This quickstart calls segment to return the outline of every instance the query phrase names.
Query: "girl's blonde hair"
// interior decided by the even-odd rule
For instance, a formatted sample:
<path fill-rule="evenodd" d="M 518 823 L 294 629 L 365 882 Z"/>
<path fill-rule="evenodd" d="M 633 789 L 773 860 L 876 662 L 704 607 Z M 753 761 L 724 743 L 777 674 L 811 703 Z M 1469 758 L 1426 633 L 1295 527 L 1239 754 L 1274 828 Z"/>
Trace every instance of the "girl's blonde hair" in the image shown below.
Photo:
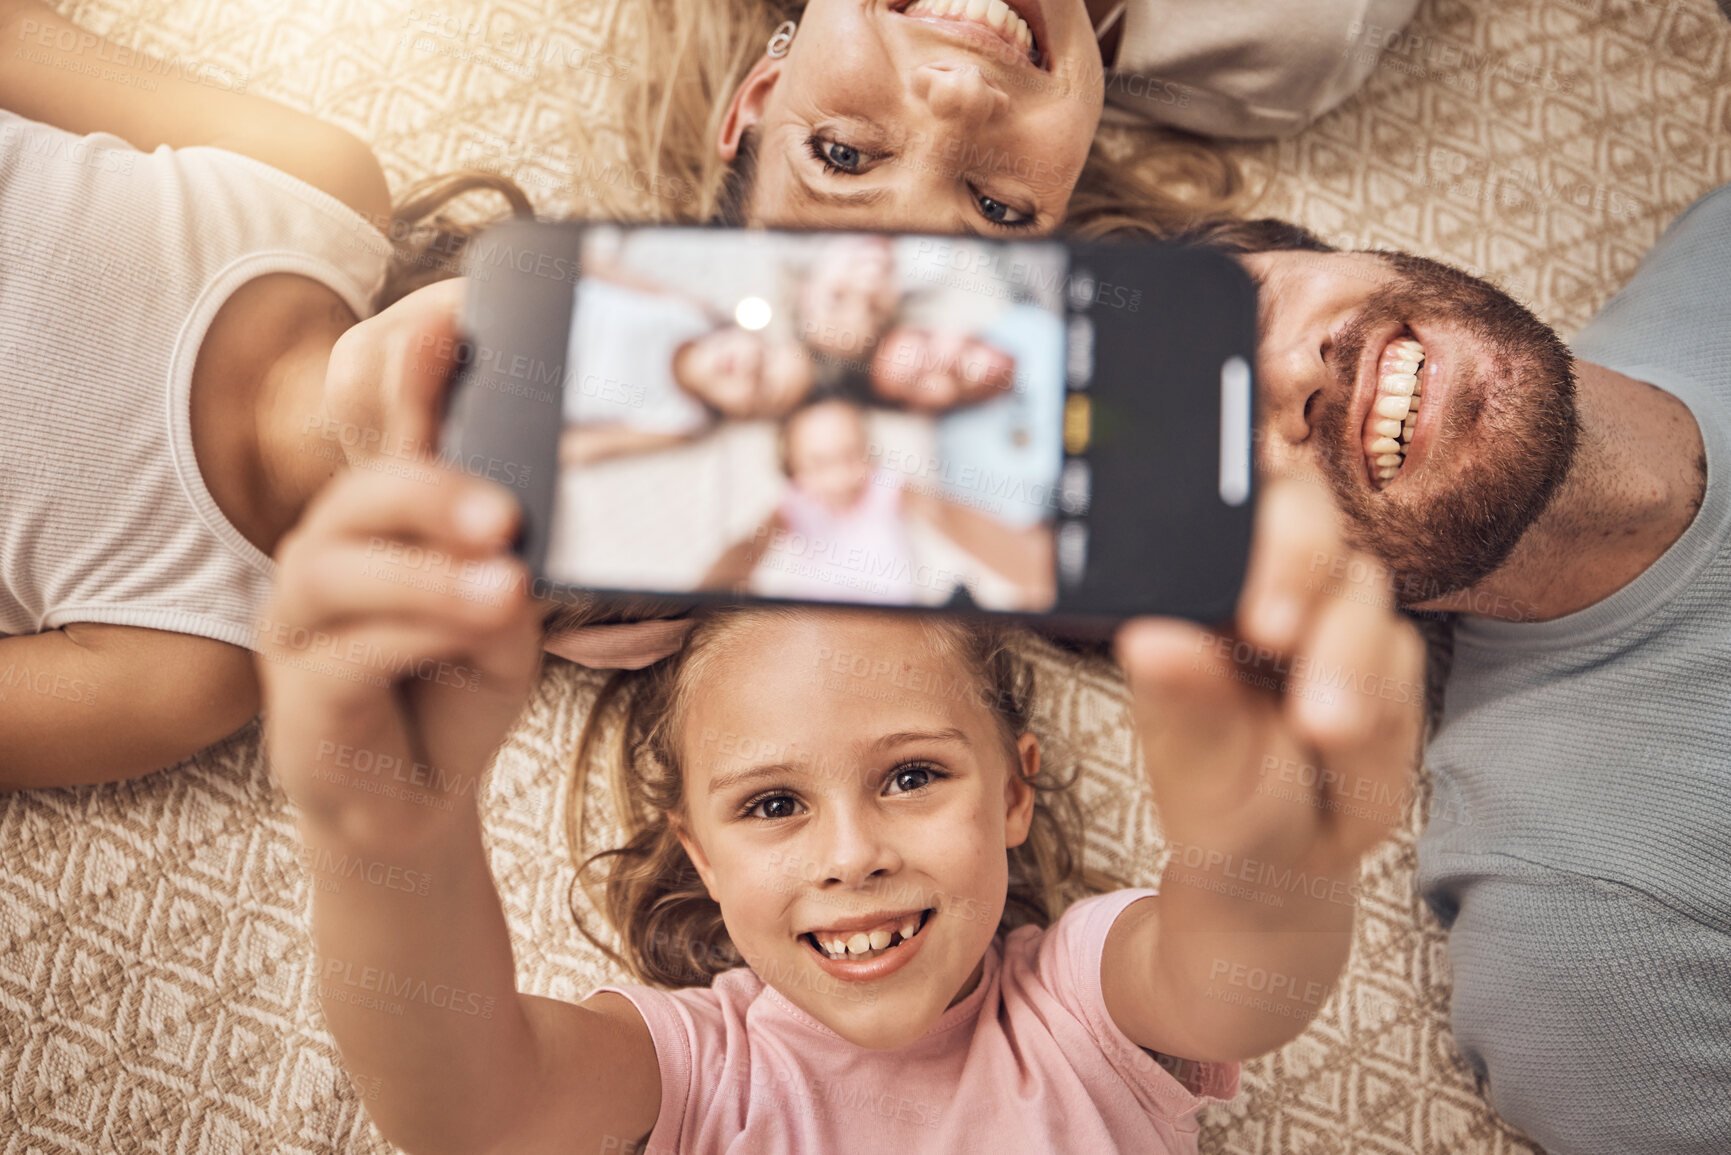
<path fill-rule="evenodd" d="M 602 689 L 580 736 L 569 788 L 567 835 L 578 872 L 571 896 L 571 910 L 583 935 L 641 982 L 670 987 L 705 986 L 720 972 L 742 965 L 715 904 L 679 841 L 674 827 L 686 805 L 681 754 L 684 720 L 715 663 L 750 624 L 808 612 L 789 608 L 745 607 L 703 613 L 679 653 L 647 670 L 617 673 Z M 1026 924 L 1049 926 L 1070 902 L 1123 885 L 1118 879 L 1084 866 L 1082 815 L 1071 789 L 1079 771 L 1055 743 L 1044 740 L 1028 839 L 1009 851 L 1009 885 L 1000 931 Z M 992 711 L 1014 773 L 1021 773 L 1015 743 L 1029 729 L 1035 670 L 1022 651 L 1029 639 L 1023 631 L 951 619 L 921 618 L 931 651 L 963 669 L 971 698 Z M 585 783 L 598 760 L 626 839 L 621 846 L 585 855 L 583 832 Z M 599 908 L 617 934 L 617 948 L 596 936 L 585 923 L 584 906 Z"/>
<path fill-rule="evenodd" d="M 580 155 L 623 155 L 626 179 L 600 182 L 590 190 L 589 214 L 624 221 L 744 224 L 755 163 L 755 141 L 747 140 L 733 164 L 721 160 L 714 147 L 732 95 L 780 21 L 799 18 L 805 0 L 624 0 L 612 45 L 623 66 L 617 72 L 623 140 L 608 141 L 586 121 L 572 124 Z M 1234 156 L 1202 139 L 1170 129 L 1113 127 L 1098 133 L 1073 193 L 1061 233 L 1087 238 L 1170 235 L 1210 218 L 1237 213 L 1247 200 L 1246 180 Z"/>

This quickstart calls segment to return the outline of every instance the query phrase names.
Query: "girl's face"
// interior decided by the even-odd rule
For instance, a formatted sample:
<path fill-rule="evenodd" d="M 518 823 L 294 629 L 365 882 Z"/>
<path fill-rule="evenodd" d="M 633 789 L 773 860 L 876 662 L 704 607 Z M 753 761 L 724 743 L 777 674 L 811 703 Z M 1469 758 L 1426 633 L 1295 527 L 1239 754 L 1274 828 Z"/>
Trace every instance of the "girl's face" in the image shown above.
<path fill-rule="evenodd" d="M 735 94 L 718 141 L 720 155 L 731 162 L 747 129 L 756 130 L 758 154 L 750 215 L 758 223 L 976 233 L 1001 236 L 1050 232 L 1061 220 L 1098 125 L 1105 92 L 1101 60 L 1083 0 L 986 0 L 984 15 L 970 17 L 964 0 L 809 0 L 785 58 L 762 57 Z M 1021 42 L 1024 27 L 1034 36 L 1034 60 Z"/>
<path fill-rule="evenodd" d="M 849 404 L 824 401 L 796 414 L 790 420 L 786 431 L 788 472 L 794 485 L 838 515 L 843 514 L 858 504 L 871 480 L 870 448 L 864 416 Z"/>
<path fill-rule="evenodd" d="M 1034 792 L 1021 778 L 1038 772 L 1038 747 L 1030 734 L 1010 748 L 975 679 L 957 661 L 934 654 L 917 620 L 887 616 L 815 612 L 749 623 L 725 640 L 694 694 L 681 734 L 687 814 L 679 829 L 682 842 L 721 911 L 732 941 L 760 977 L 807 1014 L 858 1046 L 899 1049 L 924 1035 L 948 1007 L 972 990 L 1005 906 L 1008 882 L 1007 850 L 1026 839 Z"/>

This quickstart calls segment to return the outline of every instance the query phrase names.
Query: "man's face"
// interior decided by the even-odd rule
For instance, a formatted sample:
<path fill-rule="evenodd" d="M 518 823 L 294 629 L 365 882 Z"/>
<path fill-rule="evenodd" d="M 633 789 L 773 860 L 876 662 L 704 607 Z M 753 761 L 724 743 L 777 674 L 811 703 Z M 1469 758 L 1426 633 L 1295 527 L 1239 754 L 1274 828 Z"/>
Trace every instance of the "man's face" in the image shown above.
<path fill-rule="evenodd" d="M 903 326 L 890 330 L 877 345 L 870 368 L 871 390 L 878 400 L 905 407 L 916 412 L 937 413 L 995 398 L 1014 388 L 1014 357 L 967 334 Z"/>
<path fill-rule="evenodd" d="M 1261 286 L 1257 375 L 1261 384 L 1261 466 L 1270 473 L 1311 473 L 1325 479 L 1347 517 L 1354 542 L 1386 561 L 1395 576 L 1395 595 L 1404 605 L 1424 605 L 1474 585 L 1500 566 L 1551 498 L 1571 464 L 1577 433 L 1572 356 L 1553 331 L 1512 298 L 1479 279 L 1411 254 L 1284 252 L 1255 253 L 1240 259 Z"/>

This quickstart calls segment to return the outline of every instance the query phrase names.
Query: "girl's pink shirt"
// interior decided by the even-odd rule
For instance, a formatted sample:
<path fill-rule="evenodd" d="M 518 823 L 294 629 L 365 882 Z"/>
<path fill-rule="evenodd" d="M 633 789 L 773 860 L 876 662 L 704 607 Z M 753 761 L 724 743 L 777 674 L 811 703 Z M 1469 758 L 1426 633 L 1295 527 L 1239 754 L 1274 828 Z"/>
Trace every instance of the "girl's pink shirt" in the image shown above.
<path fill-rule="evenodd" d="M 854 1046 L 801 1011 L 746 967 L 723 973 L 710 988 L 665 992 L 642 986 L 609 987 L 633 1001 L 653 1035 L 662 1083 L 660 1112 L 645 1152 L 834 1155 L 895 1152 L 1136 1152 L 1140 1155 L 1197 1151 L 1197 1110 L 1208 1102 L 1231 1099 L 1238 1089 L 1237 1064 L 1184 1063 L 1181 1081 L 1116 1028 L 1103 1001 L 1100 966 L 1107 933 L 1119 913 L 1152 890 L 1127 889 L 1075 903 L 1048 931 L 1023 926 L 992 945 L 979 984 L 920 1040 L 894 1052 Z"/>

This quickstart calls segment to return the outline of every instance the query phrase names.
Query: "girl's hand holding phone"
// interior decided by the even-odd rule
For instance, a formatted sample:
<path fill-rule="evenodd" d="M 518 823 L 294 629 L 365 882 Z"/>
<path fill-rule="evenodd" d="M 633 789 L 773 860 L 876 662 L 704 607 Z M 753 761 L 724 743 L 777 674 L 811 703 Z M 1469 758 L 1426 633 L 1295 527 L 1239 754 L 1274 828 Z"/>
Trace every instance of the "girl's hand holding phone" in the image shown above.
<path fill-rule="evenodd" d="M 1211 630 L 1167 618 L 1133 621 L 1119 633 L 1118 653 L 1131 685 L 1139 737 L 1170 854 L 1157 901 L 1127 914 L 1108 941 L 1103 980 L 1108 1005 L 1125 1029 L 1162 1042 L 1158 1050 L 1194 1059 L 1231 1060 L 1262 1054 L 1288 1041 L 1320 1010 L 1350 954 L 1361 858 L 1408 812 L 1423 723 L 1423 647 L 1414 627 L 1395 611 L 1386 571 L 1345 545 L 1334 504 L 1319 487 L 1275 478 L 1261 491 L 1249 571 L 1233 629 Z M 1282 998 L 1247 997 L 1231 983 L 1253 973 L 1278 984 Z"/>
<path fill-rule="evenodd" d="M 1423 646 L 1413 625 L 1395 610 L 1387 570 L 1344 543 L 1334 505 L 1318 486 L 1272 479 L 1261 493 L 1249 571 L 1233 630 L 1210 630 L 1166 619 L 1130 623 L 1119 637 L 1119 655 L 1133 687 L 1138 727 L 1166 835 L 1173 843 L 1276 860 L 1303 857 L 1349 870 L 1406 815 L 1424 720 Z"/>
<path fill-rule="evenodd" d="M 442 288 L 400 302 L 377 364 L 383 407 L 380 444 L 400 449 L 360 461 L 326 487 L 279 549 L 277 587 L 260 624 L 260 674 L 269 708 L 266 742 L 274 770 L 309 822 L 343 824 L 346 834 L 374 839 L 404 835 L 453 809 L 439 801 L 462 800 L 471 812 L 479 777 L 522 706 L 539 664 L 539 618 L 522 565 L 508 551 L 519 517 L 516 503 L 503 488 L 442 467 L 430 458 L 454 341 L 456 294 Z"/>

